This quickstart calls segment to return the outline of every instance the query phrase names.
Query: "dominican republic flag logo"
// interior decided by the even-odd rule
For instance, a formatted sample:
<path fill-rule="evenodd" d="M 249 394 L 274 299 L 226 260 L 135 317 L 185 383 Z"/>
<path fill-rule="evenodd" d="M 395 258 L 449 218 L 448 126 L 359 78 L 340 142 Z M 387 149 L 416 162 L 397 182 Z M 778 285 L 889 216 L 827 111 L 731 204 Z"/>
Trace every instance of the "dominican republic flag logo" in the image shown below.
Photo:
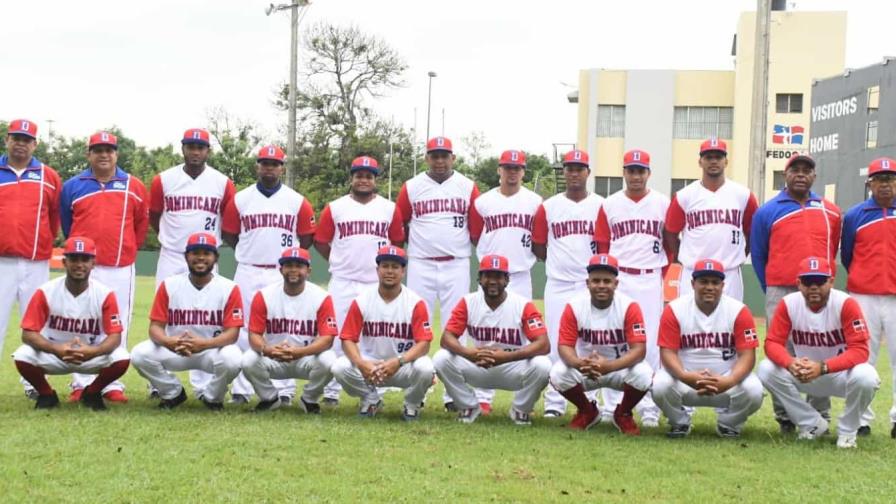
<path fill-rule="evenodd" d="M 634 334 L 638 336 L 646 336 L 646 329 L 644 325 L 645 324 L 637 323 L 632 325 L 632 329 Z"/>
<path fill-rule="evenodd" d="M 335 319 L 332 317 L 327 317 L 326 321 L 325 321 L 327 328 L 334 329 L 337 327 Z"/>
<path fill-rule="evenodd" d="M 243 317 L 242 311 L 240 308 L 236 308 L 232 310 L 232 318 L 235 319 L 242 319 Z"/>
<path fill-rule="evenodd" d="M 866 327 L 865 323 L 863 319 L 856 319 L 852 321 L 852 325 L 853 329 L 857 332 L 864 332 L 866 331 Z"/>
<path fill-rule="evenodd" d="M 749 328 L 751 329 L 746 329 L 744 332 L 744 339 L 749 342 L 750 341 L 757 341 L 758 339 L 757 333 L 755 329 L 753 328 Z"/>
<path fill-rule="evenodd" d="M 793 126 L 789 126 L 778 124 L 773 125 L 773 131 L 772 142 L 778 144 L 803 144 L 804 136 L 804 127 L 795 125 Z"/>
<path fill-rule="evenodd" d="M 110 317 L 110 323 L 114 325 L 120 325 L 120 318 L 118 314 L 112 314 Z"/>
<path fill-rule="evenodd" d="M 538 317 L 528 319 L 527 323 L 529 330 L 535 330 L 540 329 L 545 327 L 542 319 Z"/>

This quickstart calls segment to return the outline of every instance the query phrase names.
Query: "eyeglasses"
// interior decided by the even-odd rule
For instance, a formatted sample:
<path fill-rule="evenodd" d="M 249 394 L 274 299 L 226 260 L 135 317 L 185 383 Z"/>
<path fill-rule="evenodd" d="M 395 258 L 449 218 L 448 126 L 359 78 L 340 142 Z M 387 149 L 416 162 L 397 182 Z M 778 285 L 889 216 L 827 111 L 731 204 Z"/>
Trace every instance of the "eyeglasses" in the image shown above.
<path fill-rule="evenodd" d="M 800 282 L 807 287 L 820 286 L 824 285 L 828 281 L 828 277 L 820 276 L 805 276 L 800 278 Z"/>
<path fill-rule="evenodd" d="M 891 183 L 896 181 L 896 174 L 883 173 L 885 174 L 879 174 L 873 175 L 870 179 L 871 182 L 884 183 Z"/>

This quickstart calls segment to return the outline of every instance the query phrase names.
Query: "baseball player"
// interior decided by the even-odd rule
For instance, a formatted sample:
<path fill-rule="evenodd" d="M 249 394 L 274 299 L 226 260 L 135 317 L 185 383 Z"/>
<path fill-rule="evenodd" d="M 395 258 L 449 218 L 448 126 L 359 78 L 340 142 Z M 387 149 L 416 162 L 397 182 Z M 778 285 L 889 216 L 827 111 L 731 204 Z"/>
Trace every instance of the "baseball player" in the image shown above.
<path fill-rule="evenodd" d="M 754 233 L 751 243 L 751 260 L 760 285 L 766 293 L 765 309 L 769 328 L 778 303 L 784 296 L 797 292 L 797 267 L 805 257 L 813 256 L 825 258 L 831 263 L 835 260 L 839 244 L 841 227 L 841 213 L 837 206 L 810 190 L 815 178 L 815 162 L 809 155 L 795 154 L 787 160 L 784 173 L 786 187 L 774 198 L 758 209 L 753 224 Z M 773 397 L 774 413 L 783 433 L 795 431 L 795 424 L 788 418 L 784 407 Z M 830 419 L 830 400 L 810 397 L 810 401 L 826 418 Z"/>
<path fill-rule="evenodd" d="M 646 361 L 653 370 L 660 367 L 657 340 L 660 318 L 663 308 L 663 270 L 669 263 L 663 244 L 663 233 L 665 217 L 670 203 L 668 196 L 646 187 L 651 174 L 649 152 L 637 149 L 625 152 L 623 159 L 623 177 L 625 181 L 625 188 L 609 196 L 601 207 L 595 228 L 595 236 L 598 252 L 610 254 L 621 261 L 618 270 L 618 291 L 632 299 L 636 299 L 643 314 L 647 336 L 646 351 Z M 658 427 L 660 413 L 649 394 L 637 404 L 643 426 L 648 427 Z M 611 387 L 602 390 L 605 404 L 604 415 L 612 414 L 622 395 Z"/>
<path fill-rule="evenodd" d="M 473 423 L 482 412 L 475 393 L 471 386 L 515 391 L 509 415 L 516 425 L 531 425 L 530 415 L 540 395 L 547 385 L 551 366 L 547 332 L 540 313 L 531 301 L 506 289 L 510 279 L 510 269 L 507 258 L 497 255 L 485 255 L 479 264 L 479 290 L 464 296 L 455 307 L 441 338 L 441 348 L 435 355 L 433 361 L 437 373 L 458 409 L 458 420 L 464 423 Z M 473 347 L 465 346 L 458 338 L 466 332 L 474 343 Z"/>
<path fill-rule="evenodd" d="M 586 291 L 587 272 L 580 266 L 583 260 L 597 253 L 597 245 L 594 239 L 596 219 L 605 198 L 587 191 L 587 181 L 590 174 L 588 153 L 580 150 L 573 150 L 564 155 L 563 162 L 566 191 L 547 199 L 537 210 L 533 224 L 532 249 L 535 256 L 546 262 L 546 272 L 547 278 L 544 291 L 545 316 L 551 348 L 550 356 L 553 363 L 559 362 L 557 348 L 560 320 L 566 302 L 574 296 Z M 545 393 L 544 412 L 546 417 L 559 417 L 565 415 L 566 399 L 550 386 Z"/>
<path fill-rule="evenodd" d="M 662 368 L 656 372 L 652 388 L 654 400 L 669 420 L 670 428 L 667 436 L 671 438 L 684 438 L 691 432 L 690 413 L 682 407 L 707 406 L 716 408 L 718 416 L 716 430 L 721 438 L 738 438 L 749 416 L 760 409 L 763 396 L 763 385 L 752 372 L 758 340 L 754 320 L 748 308 L 741 302 L 723 293 L 727 270 L 721 262 L 709 259 L 700 259 L 692 268 L 692 293 L 679 297 L 667 305 L 662 315 L 659 339 Z"/>
<path fill-rule="evenodd" d="M 896 264 L 892 261 L 896 232 L 896 160 L 889 158 L 877 158 L 868 165 L 868 183 L 872 197 L 850 209 L 844 216 L 841 246 L 841 260 L 848 272 L 847 289 L 851 297 L 858 302 L 865 316 L 870 337 L 870 365 L 876 365 L 882 339 L 886 337 L 886 346 L 889 351 L 892 379 L 896 381 Z M 861 436 L 870 434 L 870 423 L 875 417 L 870 407 L 863 415 L 857 434 Z M 894 387 L 893 403 L 889 415 L 892 426 L 891 437 L 896 438 L 896 387 Z"/>
<path fill-rule="evenodd" d="M 49 279 L 49 260 L 52 254 L 53 242 L 59 230 L 59 194 L 63 185 L 56 171 L 35 158 L 33 154 L 37 147 L 37 125 L 28 119 L 17 119 L 9 122 L 6 140 L 7 154 L 0 156 L 0 215 L 4 216 L 6 229 L 0 235 L 0 349 L 2 349 L 13 304 L 17 301 L 22 318 L 32 296 L 39 286 Z M 38 393 L 24 381 L 27 396 L 36 398 Z"/>
<path fill-rule="evenodd" d="M 235 191 L 233 183 L 227 176 L 206 164 L 210 150 L 210 136 L 207 130 L 192 127 L 185 132 L 181 141 L 184 163 L 165 170 L 153 178 L 150 190 L 150 224 L 157 233 L 161 247 L 156 272 L 156 290 L 167 277 L 187 272 L 187 266 L 183 258 L 183 251 L 189 236 L 200 231 L 208 232 L 216 238 L 216 243 L 221 240 L 222 213 L 233 202 Z M 211 377 L 201 371 L 195 370 L 190 372 L 190 381 L 197 395 L 201 394 Z"/>
<path fill-rule="evenodd" d="M 375 265 L 375 256 L 381 247 L 391 244 L 399 246 L 404 242 L 404 223 L 395 203 L 377 194 L 376 180 L 380 172 L 377 161 L 373 157 L 361 156 L 353 160 L 350 167 L 350 193 L 326 205 L 322 212 L 314 238 L 314 246 L 329 263 L 330 278 L 328 287 L 335 311 L 337 324 L 342 324 L 353 300 L 364 290 L 375 287 L 378 283 Z M 324 390 L 324 403 L 332 406 L 338 404 L 341 387 L 333 380 Z M 333 349 L 337 356 L 342 354 L 341 345 L 335 345 Z"/>
<path fill-rule="evenodd" d="M 118 154 L 117 137 L 110 132 L 99 132 L 89 137 L 87 157 L 89 168 L 64 183 L 60 199 L 60 211 L 62 230 L 65 236 L 78 236 L 90 238 L 97 244 L 97 254 L 91 277 L 112 289 L 119 304 L 119 312 L 122 328 L 120 342 L 122 348 L 127 350 L 127 337 L 133 311 L 135 287 L 135 263 L 138 249 L 144 242 L 148 227 L 148 194 L 141 180 L 129 174 L 117 165 Z M 93 376 L 74 373 L 69 402 L 77 402 L 86 386 L 94 380 Z M 112 402 L 127 402 L 123 383 L 115 380 L 103 390 L 104 398 Z"/>
<path fill-rule="evenodd" d="M 702 178 L 688 185 L 673 195 L 665 220 L 664 241 L 672 261 L 683 265 L 679 285 L 679 296 L 690 294 L 692 272 L 689 267 L 702 258 L 711 258 L 720 262 L 725 266 L 725 294 L 738 300 L 743 300 L 743 282 L 740 269 L 750 248 L 751 223 L 758 204 L 755 196 L 744 186 L 726 178 L 725 171 L 727 164 L 727 144 L 718 138 L 711 138 L 701 143 L 699 163 L 702 170 Z"/>
<path fill-rule="evenodd" d="M 799 440 L 814 440 L 827 433 L 829 422 L 811 405 L 800 396 L 804 392 L 816 397 L 845 397 L 845 410 L 839 419 L 837 447 L 842 448 L 855 448 L 857 431 L 863 414 L 871 403 L 880 384 L 880 379 L 874 367 L 868 363 L 868 328 L 859 303 L 843 291 L 833 289 L 833 274 L 829 261 L 820 257 L 809 257 L 799 263 L 799 292 L 787 294 L 778 305 L 765 342 L 766 359 L 759 365 L 759 376 L 766 388 L 784 407 L 789 417 L 799 428 Z"/>
<path fill-rule="evenodd" d="M 433 364 L 428 355 L 432 334 L 426 303 L 420 296 L 401 284 L 407 266 L 407 255 L 403 249 L 390 245 L 378 250 L 375 260 L 379 281 L 377 288 L 365 290 L 353 301 L 340 332 L 344 355 L 337 358 L 331 369 L 334 376 L 348 394 L 361 399 L 359 413 L 361 417 L 372 418 L 384 407 L 378 387 L 396 387 L 405 389 L 402 418 L 406 421 L 415 421 L 419 418 L 426 392 L 432 385 L 434 373 Z"/>
<path fill-rule="evenodd" d="M 600 413 L 594 401 L 589 401 L 584 392 L 600 388 L 611 388 L 622 391 L 622 399 L 612 414 L 613 424 L 625 435 L 640 435 L 640 431 L 633 418 L 632 410 L 650 389 L 654 371 L 645 360 L 647 337 L 645 322 L 639 304 L 629 297 L 616 291 L 619 284 L 618 276 L 620 272 L 617 259 L 606 254 L 592 256 L 588 264 L 588 293 L 578 295 L 566 304 L 561 320 L 558 351 L 561 360 L 552 366 L 550 377 L 551 385 L 579 409 L 569 426 L 575 430 L 586 430 L 600 421 Z"/>
<path fill-rule="evenodd" d="M 243 297 L 243 307 L 250 306 L 256 292 L 263 288 L 282 281 L 277 264 L 282 252 L 297 245 L 303 248 L 310 246 L 315 228 L 314 211 L 309 201 L 291 188 L 283 185 L 281 181 L 285 159 L 284 150 L 274 145 L 265 145 L 258 151 L 256 163 L 257 183 L 238 192 L 234 198 L 233 203 L 224 208 L 222 230 L 223 240 L 234 248 L 237 265 L 234 279 Z M 242 372 L 232 383 L 231 402 L 238 404 L 246 403 L 254 392 L 248 378 Z M 288 406 L 295 394 L 295 380 L 279 380 L 275 383 L 282 401 Z M 250 350 L 248 330 L 244 327 L 240 332 L 238 344 L 243 352 Z"/>
<path fill-rule="evenodd" d="M 149 338 L 133 348 L 131 358 L 134 366 L 159 392 L 160 399 L 159 408 L 172 409 L 186 401 L 187 395 L 180 381 L 172 372 L 199 369 L 213 376 L 198 399 L 210 410 L 221 410 L 228 385 L 240 372 L 242 353 L 236 343 L 244 320 L 240 290 L 233 281 L 213 273 L 218 258 L 217 241 L 212 233 L 200 232 L 189 236 L 185 248 L 185 260 L 188 265 L 188 273 L 173 275 L 164 280 L 157 290 L 150 314 Z"/>
<path fill-rule="evenodd" d="M 38 391 L 35 408 L 46 409 L 57 407 L 60 403 L 57 394 L 46 380 L 46 374 L 88 373 L 97 375 L 80 395 L 79 402 L 94 410 L 106 410 L 101 391 L 125 373 L 129 365 L 129 354 L 120 344 L 122 326 L 115 294 L 112 290 L 90 277 L 96 254 L 96 246 L 90 238 L 73 236 L 65 243 L 63 263 L 66 274 L 45 283 L 38 288 L 29 303 L 21 324 L 23 344 L 12 355 L 20 375 Z"/>
<path fill-rule="evenodd" d="M 271 378 L 288 379 L 300 378 L 308 380 L 299 402 L 306 413 L 320 414 L 319 399 L 325 386 L 332 378 L 330 368 L 337 358 L 331 349 L 337 328 L 331 297 L 325 290 L 307 281 L 311 268 L 311 257 L 307 250 L 295 247 L 284 250 L 279 261 L 282 280 L 258 291 L 252 300 L 249 327 L 249 342 L 252 347 L 243 354 L 242 370 L 260 397 L 255 411 L 274 410 L 282 405 L 279 393 Z"/>

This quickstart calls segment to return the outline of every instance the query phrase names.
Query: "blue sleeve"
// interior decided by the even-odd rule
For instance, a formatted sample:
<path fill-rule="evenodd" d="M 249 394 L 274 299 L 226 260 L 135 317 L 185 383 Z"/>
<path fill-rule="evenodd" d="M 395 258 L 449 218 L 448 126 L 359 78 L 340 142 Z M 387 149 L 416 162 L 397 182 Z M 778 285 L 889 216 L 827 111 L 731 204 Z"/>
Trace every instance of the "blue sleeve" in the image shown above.
<path fill-rule="evenodd" d="M 841 239 L 841 248 L 840 252 L 841 262 L 848 271 L 851 264 L 853 254 L 859 214 L 856 207 L 846 213 L 843 223 Z"/>
<path fill-rule="evenodd" d="M 750 239 L 750 251 L 753 268 L 763 292 L 767 289 L 765 272 L 767 264 L 770 228 L 770 213 L 768 205 L 764 205 L 757 210 L 753 218 Z"/>
<path fill-rule="evenodd" d="M 68 238 L 71 230 L 72 220 L 72 184 L 68 183 L 64 183 L 60 198 L 60 214 L 61 226 L 64 237 Z"/>

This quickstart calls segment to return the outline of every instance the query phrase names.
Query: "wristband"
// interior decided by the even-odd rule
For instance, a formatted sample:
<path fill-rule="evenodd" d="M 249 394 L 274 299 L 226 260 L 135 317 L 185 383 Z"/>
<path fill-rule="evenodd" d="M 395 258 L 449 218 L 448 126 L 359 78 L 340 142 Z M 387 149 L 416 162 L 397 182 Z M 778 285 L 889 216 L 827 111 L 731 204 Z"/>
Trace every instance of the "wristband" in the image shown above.
<path fill-rule="evenodd" d="M 821 370 L 820 374 L 823 375 L 829 374 L 828 373 L 828 366 L 826 362 L 822 360 L 821 365 Z"/>
<path fill-rule="evenodd" d="M 406 363 L 404 359 L 403 355 L 402 355 L 398 357 L 399 368 L 400 367 L 404 367 L 402 366 Z"/>

